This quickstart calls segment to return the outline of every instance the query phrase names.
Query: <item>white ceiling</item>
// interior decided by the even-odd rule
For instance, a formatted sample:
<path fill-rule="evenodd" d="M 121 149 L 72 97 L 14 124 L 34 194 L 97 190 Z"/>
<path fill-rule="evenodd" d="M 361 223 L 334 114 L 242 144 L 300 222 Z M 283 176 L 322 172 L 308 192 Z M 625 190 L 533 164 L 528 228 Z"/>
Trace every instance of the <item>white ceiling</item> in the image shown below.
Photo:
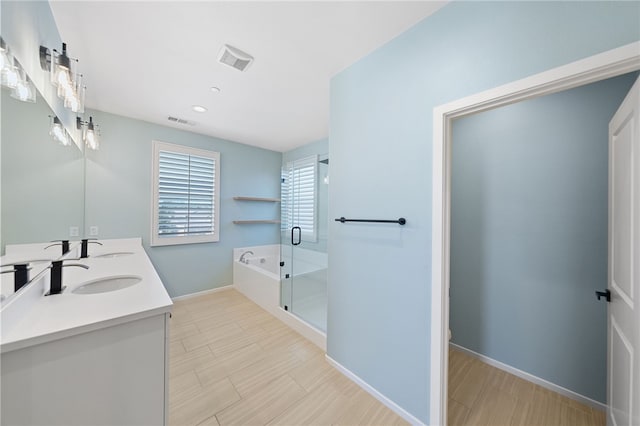
<path fill-rule="evenodd" d="M 443 6 L 444 2 L 412 1 L 320 2 L 269 2 L 215 1 L 183 2 L 51 1 L 51 7 L 62 38 L 68 45 L 69 55 L 77 58 L 87 86 L 86 105 L 91 108 L 282 152 L 327 136 L 329 128 L 329 82 L 331 77 Z M 222 44 L 229 44 L 254 56 L 255 60 L 244 73 L 216 62 Z M 170 124 L 168 115 L 196 122 L 195 126 Z M 192 105 L 202 105 L 209 109 L 204 113 L 193 112 Z M 222 91 L 216 94 L 210 90 L 211 85 L 219 87 Z"/>

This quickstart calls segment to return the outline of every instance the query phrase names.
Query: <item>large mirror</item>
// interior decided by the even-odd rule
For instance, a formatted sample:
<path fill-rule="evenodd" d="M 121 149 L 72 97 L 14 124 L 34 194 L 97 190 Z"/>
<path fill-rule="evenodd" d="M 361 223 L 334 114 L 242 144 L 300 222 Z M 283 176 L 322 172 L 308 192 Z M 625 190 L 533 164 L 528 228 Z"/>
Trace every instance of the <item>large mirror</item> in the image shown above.
<path fill-rule="evenodd" d="M 82 237 L 84 226 L 84 160 L 82 152 L 73 143 L 67 147 L 56 143 L 49 134 L 53 112 L 39 93 L 36 103 L 21 102 L 11 97 L 9 91 L 3 87 L 1 91 L 0 134 L 0 253 L 5 256 L 7 245 L 41 242 L 64 239 L 77 240 Z M 11 274 L 1 274 L 3 300 L 13 291 Z M 44 257 L 56 257 L 60 255 L 60 247 L 53 247 L 42 253 Z M 10 255 L 2 259 L 10 259 Z"/>

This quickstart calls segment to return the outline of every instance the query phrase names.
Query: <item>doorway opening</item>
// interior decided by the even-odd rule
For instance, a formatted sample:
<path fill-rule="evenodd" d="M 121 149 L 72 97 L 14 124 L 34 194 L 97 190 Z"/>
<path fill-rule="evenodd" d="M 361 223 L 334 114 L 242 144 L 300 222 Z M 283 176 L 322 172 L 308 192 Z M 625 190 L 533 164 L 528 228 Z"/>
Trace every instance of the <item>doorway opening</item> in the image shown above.
<path fill-rule="evenodd" d="M 511 83 L 434 108 L 432 219 L 432 281 L 430 391 L 430 424 L 447 424 L 447 394 L 449 307 L 450 253 L 451 152 L 452 120 L 470 114 L 561 91 L 628 73 L 640 69 L 640 43 L 637 42 L 615 49 Z"/>
<path fill-rule="evenodd" d="M 450 424 L 508 424 L 512 421 L 546 425 L 586 423 L 605 426 L 607 339 L 606 302 L 597 302 L 594 291 L 607 287 L 607 238 L 608 124 L 638 76 L 633 73 L 456 119 L 452 124 L 452 137 L 450 330 L 448 411 Z"/>

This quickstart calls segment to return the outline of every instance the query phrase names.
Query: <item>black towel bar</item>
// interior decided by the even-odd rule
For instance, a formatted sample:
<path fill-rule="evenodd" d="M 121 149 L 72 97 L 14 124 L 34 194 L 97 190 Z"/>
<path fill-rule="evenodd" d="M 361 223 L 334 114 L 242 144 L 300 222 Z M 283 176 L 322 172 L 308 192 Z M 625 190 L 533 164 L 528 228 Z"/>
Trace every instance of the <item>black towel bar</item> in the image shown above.
<path fill-rule="evenodd" d="M 335 221 L 343 223 L 348 222 L 359 222 L 382 223 L 397 223 L 401 225 L 405 225 L 406 223 L 406 219 L 402 217 L 396 220 L 386 220 L 364 219 L 347 219 L 344 217 L 339 217 L 341 218 L 336 218 Z"/>

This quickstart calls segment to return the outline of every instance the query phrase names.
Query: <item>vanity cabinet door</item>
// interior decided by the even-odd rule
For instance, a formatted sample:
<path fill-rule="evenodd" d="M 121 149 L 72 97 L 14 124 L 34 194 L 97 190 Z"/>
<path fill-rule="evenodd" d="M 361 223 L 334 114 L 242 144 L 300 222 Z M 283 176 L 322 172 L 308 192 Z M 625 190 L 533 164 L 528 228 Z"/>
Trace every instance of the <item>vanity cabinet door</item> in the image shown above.
<path fill-rule="evenodd" d="M 2 412 L 0 420 L 2 424 L 99 425 L 165 424 L 166 384 L 166 323 L 168 314 L 162 314 L 68 337 L 2 354 L 1 365 L 1 393 Z"/>

